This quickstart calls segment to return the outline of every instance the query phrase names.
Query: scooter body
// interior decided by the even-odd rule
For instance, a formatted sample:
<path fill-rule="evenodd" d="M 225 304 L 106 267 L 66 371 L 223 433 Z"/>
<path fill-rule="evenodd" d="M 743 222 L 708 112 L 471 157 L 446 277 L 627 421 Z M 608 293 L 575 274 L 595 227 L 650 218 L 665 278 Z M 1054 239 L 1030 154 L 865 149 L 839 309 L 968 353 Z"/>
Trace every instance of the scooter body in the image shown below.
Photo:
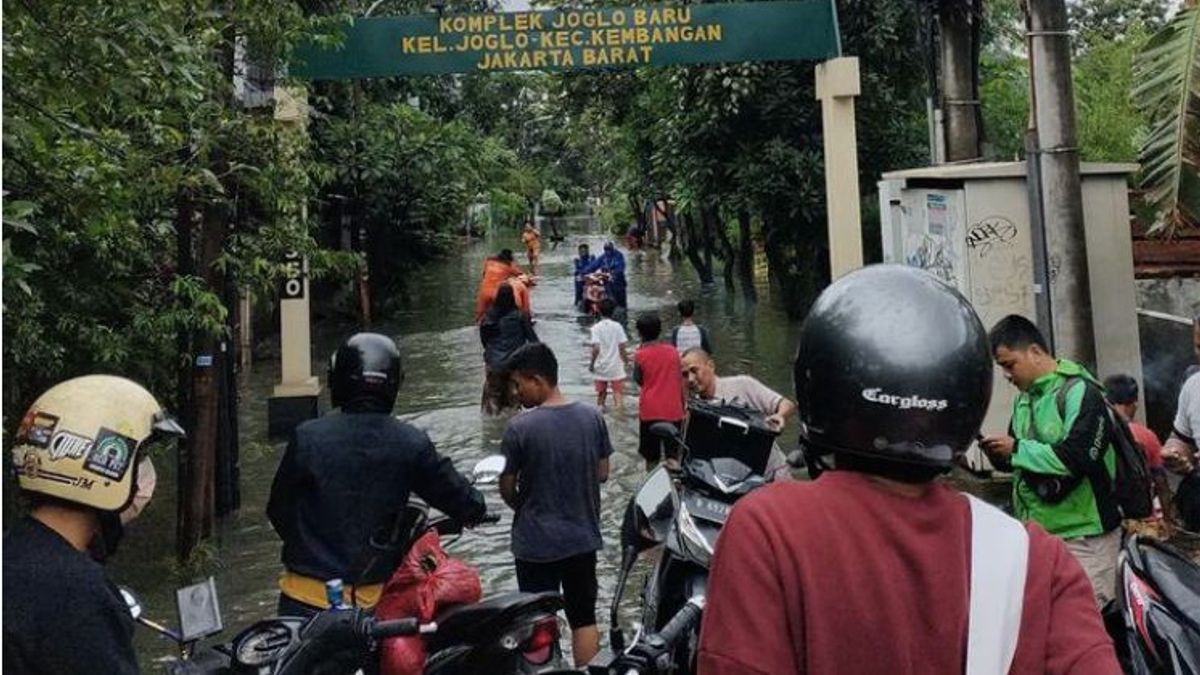
<path fill-rule="evenodd" d="M 654 425 L 651 431 L 683 446 L 682 463 L 675 471 L 661 466 L 649 475 L 627 506 L 622 529 L 622 561 L 610 617 L 610 641 L 612 654 L 619 654 L 625 649 L 625 638 L 619 626 L 617 611 L 628 575 L 641 552 L 661 546 L 660 556 L 643 592 L 642 623 L 646 630 L 660 632 L 694 598 L 706 596 L 709 569 L 720 531 L 736 501 L 765 484 L 765 478 L 734 457 L 713 457 L 702 459 L 691 456 L 672 425 Z M 672 640 L 670 671 L 682 673 L 693 673 L 698 643 L 699 619 Z"/>
<path fill-rule="evenodd" d="M 1121 619 L 1113 636 L 1126 670 L 1133 675 L 1200 675 L 1200 566 L 1169 545 L 1132 535 L 1125 540 L 1119 557 L 1116 607 Z"/>

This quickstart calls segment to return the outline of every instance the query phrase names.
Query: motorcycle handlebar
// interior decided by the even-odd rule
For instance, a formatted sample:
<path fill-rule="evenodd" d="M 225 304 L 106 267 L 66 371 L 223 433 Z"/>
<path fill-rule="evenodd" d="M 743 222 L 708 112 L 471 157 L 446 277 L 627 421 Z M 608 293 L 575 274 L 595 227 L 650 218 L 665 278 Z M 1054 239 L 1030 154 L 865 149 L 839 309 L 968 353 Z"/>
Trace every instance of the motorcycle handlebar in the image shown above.
<path fill-rule="evenodd" d="M 461 534 L 466 525 L 463 521 L 453 518 L 446 517 L 434 519 L 427 526 L 442 535 L 454 535 Z M 498 523 L 501 518 L 499 513 L 491 512 L 487 512 L 474 523 L 476 525 Z"/>
<path fill-rule="evenodd" d="M 674 645 L 680 637 L 684 635 L 699 622 L 702 612 L 704 601 L 703 596 L 697 596 L 689 600 L 663 628 L 658 635 L 665 644 L 669 646 Z"/>
<path fill-rule="evenodd" d="M 375 640 L 404 636 L 433 633 L 437 631 L 437 624 L 433 622 L 426 624 L 421 624 L 417 618 L 406 618 L 390 620 L 370 620 L 364 623 L 363 630 L 364 634 Z"/>

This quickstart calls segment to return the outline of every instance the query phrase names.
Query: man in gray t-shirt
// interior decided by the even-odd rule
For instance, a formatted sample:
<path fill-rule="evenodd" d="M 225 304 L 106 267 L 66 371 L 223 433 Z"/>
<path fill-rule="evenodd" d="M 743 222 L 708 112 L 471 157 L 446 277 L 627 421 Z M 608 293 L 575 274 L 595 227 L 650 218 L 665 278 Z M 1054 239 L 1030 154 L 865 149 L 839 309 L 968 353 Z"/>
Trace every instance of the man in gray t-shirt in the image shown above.
<path fill-rule="evenodd" d="M 600 527 L 600 484 L 607 480 L 612 449 L 604 419 L 597 407 L 564 399 L 557 385 L 557 360 L 548 346 L 539 342 L 520 347 L 507 362 L 522 403 L 535 408 L 513 418 L 506 429 L 501 448 L 507 462 L 499 483 L 502 498 L 514 511 L 512 543 L 519 589 L 526 592 L 561 592 L 572 635 L 575 664 L 582 668 L 599 652 L 599 636 L 594 615 L 598 589 L 596 574 L 596 552 L 604 547 Z"/>
<path fill-rule="evenodd" d="M 684 352 L 681 358 L 682 373 L 692 394 L 702 399 L 728 404 L 742 405 L 767 415 L 766 421 L 781 432 L 788 418 L 796 412 L 796 404 L 749 375 L 720 377 L 716 375 L 716 368 L 712 357 L 702 349 L 694 348 Z M 773 449 L 766 471 L 768 480 L 791 478 L 785 458 L 777 444 Z"/>
<path fill-rule="evenodd" d="M 1189 473 L 1198 459 L 1197 453 L 1200 448 L 1200 373 L 1193 373 L 1185 381 L 1180 392 L 1172 432 L 1164 446 L 1163 455 L 1168 468 L 1179 473 Z M 1193 340 L 1197 358 L 1200 359 L 1200 315 L 1193 320 Z"/>

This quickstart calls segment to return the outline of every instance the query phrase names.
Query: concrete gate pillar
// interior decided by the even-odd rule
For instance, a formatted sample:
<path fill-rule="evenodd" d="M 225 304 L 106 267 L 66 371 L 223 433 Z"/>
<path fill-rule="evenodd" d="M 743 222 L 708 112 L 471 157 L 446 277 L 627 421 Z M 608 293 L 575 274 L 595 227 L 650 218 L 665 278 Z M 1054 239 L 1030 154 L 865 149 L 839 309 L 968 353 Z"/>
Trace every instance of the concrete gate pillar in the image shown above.
<path fill-rule="evenodd" d="M 268 402 L 268 434 L 273 437 L 287 435 L 298 423 L 319 416 L 318 399 L 321 389 L 318 378 L 312 375 L 311 358 L 310 294 L 306 260 L 299 252 L 290 252 L 285 257 L 286 276 L 280 286 L 281 378 Z M 285 124 L 299 124 L 302 128 L 306 121 L 307 103 L 303 88 L 298 90 L 275 87 L 275 120 Z M 302 216 L 306 221 L 307 211 L 302 207 Z"/>
<path fill-rule="evenodd" d="M 861 92 L 859 62 L 857 57 L 840 57 L 823 62 L 816 67 L 816 97 L 821 101 L 822 109 L 828 231 L 830 254 L 831 279 L 835 279 L 863 265 L 862 241 L 855 119 L 855 99 Z"/>

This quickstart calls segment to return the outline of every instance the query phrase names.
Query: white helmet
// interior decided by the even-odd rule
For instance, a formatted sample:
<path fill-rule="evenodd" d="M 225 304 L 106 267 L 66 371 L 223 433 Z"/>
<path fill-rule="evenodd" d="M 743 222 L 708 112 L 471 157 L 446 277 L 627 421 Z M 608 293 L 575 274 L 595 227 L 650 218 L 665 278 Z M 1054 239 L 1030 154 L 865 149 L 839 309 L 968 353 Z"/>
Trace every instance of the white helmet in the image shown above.
<path fill-rule="evenodd" d="M 105 375 L 90 375 L 65 381 L 49 389 L 36 400 L 24 416 L 17 433 L 12 456 L 21 489 L 110 512 L 119 512 L 132 502 L 137 481 L 139 453 L 144 451 L 154 439 L 164 434 L 179 437 L 186 435 L 145 388 L 128 379 Z"/>

